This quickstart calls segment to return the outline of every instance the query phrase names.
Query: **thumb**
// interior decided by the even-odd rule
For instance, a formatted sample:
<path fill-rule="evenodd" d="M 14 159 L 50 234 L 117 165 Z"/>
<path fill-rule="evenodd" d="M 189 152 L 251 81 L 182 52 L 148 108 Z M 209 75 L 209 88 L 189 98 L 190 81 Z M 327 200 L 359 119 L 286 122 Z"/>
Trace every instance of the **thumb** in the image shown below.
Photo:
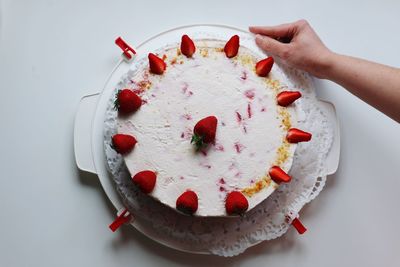
<path fill-rule="evenodd" d="M 262 49 L 268 53 L 281 57 L 285 50 L 287 50 L 286 48 L 287 44 L 282 43 L 270 37 L 257 34 L 255 40 L 257 45 Z"/>

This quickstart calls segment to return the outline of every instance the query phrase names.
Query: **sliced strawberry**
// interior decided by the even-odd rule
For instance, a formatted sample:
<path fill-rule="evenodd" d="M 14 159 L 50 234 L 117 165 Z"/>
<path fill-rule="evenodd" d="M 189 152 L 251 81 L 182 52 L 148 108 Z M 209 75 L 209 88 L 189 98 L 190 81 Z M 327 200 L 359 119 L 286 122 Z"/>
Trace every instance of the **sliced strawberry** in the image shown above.
<path fill-rule="evenodd" d="M 217 123 L 218 121 L 216 117 L 214 116 L 209 116 L 198 121 L 194 128 L 194 133 L 192 137 L 191 143 L 194 143 L 197 149 L 199 149 L 206 145 L 206 144 L 214 142 L 216 134 Z"/>
<path fill-rule="evenodd" d="M 278 166 L 274 166 L 270 168 L 269 173 L 270 176 L 273 181 L 277 183 L 282 183 L 280 182 L 286 183 L 291 181 L 291 177 L 279 167 Z"/>
<path fill-rule="evenodd" d="M 277 102 L 280 106 L 284 106 L 285 107 L 291 104 L 302 96 L 300 92 L 298 91 L 282 91 L 284 92 L 280 92 L 277 96 Z"/>
<path fill-rule="evenodd" d="M 162 59 L 158 57 L 154 54 L 153 53 L 149 53 L 148 57 L 149 61 L 150 71 L 155 74 L 163 74 L 166 68 L 166 64 Z"/>
<path fill-rule="evenodd" d="M 135 138 L 133 136 L 124 134 L 117 134 L 112 137 L 112 146 L 117 152 L 121 154 L 125 154 L 131 152 L 137 142 Z"/>
<path fill-rule="evenodd" d="M 180 211 L 186 214 L 191 215 L 197 211 L 198 207 L 198 198 L 196 193 L 190 190 L 188 190 L 179 196 L 176 202 L 176 208 Z"/>
<path fill-rule="evenodd" d="M 182 36 L 181 43 L 181 47 L 180 47 L 182 54 L 183 54 L 187 57 L 191 57 L 195 52 L 196 48 L 193 41 L 189 38 L 189 36 L 185 34 L 185 35 Z"/>
<path fill-rule="evenodd" d="M 305 132 L 296 128 L 290 128 L 288 132 L 286 138 L 289 143 L 293 143 L 304 142 L 310 141 L 312 137 L 312 134 L 307 132 Z"/>
<path fill-rule="evenodd" d="M 116 99 L 114 103 L 115 107 L 120 113 L 124 114 L 128 114 L 133 112 L 140 108 L 142 102 L 141 98 L 132 91 L 133 90 L 128 89 L 118 90 Z"/>
<path fill-rule="evenodd" d="M 230 58 L 234 57 L 238 54 L 239 46 L 239 36 L 237 35 L 235 35 L 230 38 L 230 39 L 226 44 L 224 48 L 224 51 L 227 57 Z"/>
<path fill-rule="evenodd" d="M 272 57 L 268 57 L 256 63 L 256 72 L 258 76 L 265 77 L 269 74 L 271 70 L 274 63 L 274 59 Z"/>
<path fill-rule="evenodd" d="M 247 211 L 248 207 L 248 202 L 246 198 L 241 192 L 237 191 L 232 191 L 227 195 L 225 203 L 225 206 L 227 214 L 230 215 L 236 214 L 237 215 L 241 215 Z"/>
<path fill-rule="evenodd" d="M 147 194 L 151 192 L 154 189 L 156 181 L 156 176 L 155 172 L 149 170 L 145 170 L 137 173 L 132 178 L 133 183 L 137 185 L 142 192 Z"/>

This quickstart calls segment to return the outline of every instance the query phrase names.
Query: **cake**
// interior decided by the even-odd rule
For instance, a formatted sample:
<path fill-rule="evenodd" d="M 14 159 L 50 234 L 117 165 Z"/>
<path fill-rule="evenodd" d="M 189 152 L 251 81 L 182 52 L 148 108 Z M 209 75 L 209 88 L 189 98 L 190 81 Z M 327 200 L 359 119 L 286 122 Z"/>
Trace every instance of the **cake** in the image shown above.
<path fill-rule="evenodd" d="M 116 151 L 121 154 L 132 177 L 132 182 L 144 193 L 181 213 L 198 216 L 218 216 L 241 215 L 266 199 L 282 183 L 291 182 L 288 173 L 291 167 L 297 143 L 310 140 L 311 134 L 297 129 L 296 100 L 301 96 L 300 92 L 284 90 L 280 81 L 274 78 L 273 57 L 262 58 L 249 49 L 240 45 L 237 34 L 229 40 L 200 39 L 193 40 L 185 34 L 181 41 L 150 53 L 145 64 L 140 64 L 130 75 L 131 86 L 118 91 L 116 95 L 116 106 L 118 110 L 117 127 L 117 134 L 112 137 L 112 144 Z"/>

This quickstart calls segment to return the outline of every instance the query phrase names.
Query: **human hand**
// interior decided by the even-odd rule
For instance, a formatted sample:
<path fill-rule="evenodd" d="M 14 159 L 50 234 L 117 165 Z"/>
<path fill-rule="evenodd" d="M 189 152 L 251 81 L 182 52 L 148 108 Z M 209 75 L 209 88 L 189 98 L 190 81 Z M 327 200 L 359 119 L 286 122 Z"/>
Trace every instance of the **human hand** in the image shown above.
<path fill-rule="evenodd" d="M 256 34 L 256 42 L 258 46 L 274 57 L 279 57 L 283 62 L 292 67 L 304 70 L 319 78 L 326 78 L 326 73 L 331 63 L 334 54 L 324 45 L 318 36 L 306 20 L 300 20 L 293 23 L 284 24 L 276 26 L 253 26 L 248 28 L 251 32 Z"/>

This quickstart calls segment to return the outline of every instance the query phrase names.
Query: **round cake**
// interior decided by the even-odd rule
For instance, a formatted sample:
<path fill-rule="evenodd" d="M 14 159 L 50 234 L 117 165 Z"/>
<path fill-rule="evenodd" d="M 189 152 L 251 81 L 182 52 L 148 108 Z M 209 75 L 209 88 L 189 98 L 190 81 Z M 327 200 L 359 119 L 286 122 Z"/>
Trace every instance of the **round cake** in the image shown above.
<path fill-rule="evenodd" d="M 271 57 L 263 58 L 239 44 L 239 38 L 236 34 L 229 40 L 214 40 L 208 39 L 192 40 L 185 34 L 181 41 L 149 54 L 147 61 L 137 67 L 130 75 L 131 86 L 117 92 L 115 104 L 119 114 L 117 121 L 118 133 L 113 137 L 112 144 L 116 151 L 122 154 L 133 181 L 143 192 L 170 207 L 186 214 L 201 216 L 217 216 L 240 215 L 251 209 L 264 200 L 282 183 L 289 182 L 291 178 L 288 174 L 292 164 L 296 143 L 310 140 L 312 135 L 295 128 L 297 122 L 295 101 L 302 95 L 297 91 L 283 91 L 284 85 L 274 77 L 274 62 Z"/>

